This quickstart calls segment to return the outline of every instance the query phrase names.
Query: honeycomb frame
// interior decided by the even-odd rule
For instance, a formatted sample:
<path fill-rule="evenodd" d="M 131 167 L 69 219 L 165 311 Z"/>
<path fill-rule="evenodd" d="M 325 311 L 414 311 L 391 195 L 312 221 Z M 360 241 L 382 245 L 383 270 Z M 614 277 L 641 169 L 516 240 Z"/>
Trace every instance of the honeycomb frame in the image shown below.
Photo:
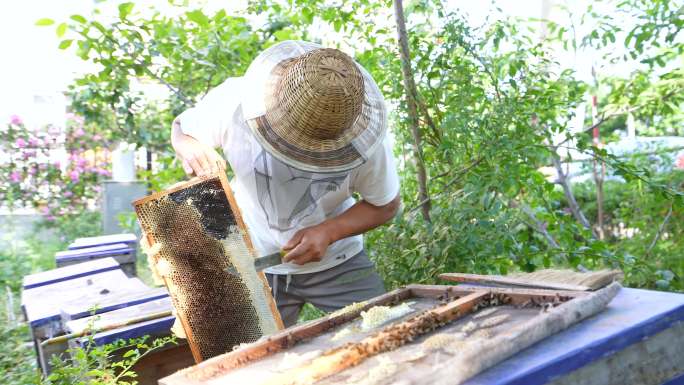
<path fill-rule="evenodd" d="M 251 262 L 257 256 L 242 216 L 226 177 L 223 172 L 193 179 L 137 200 L 133 204 L 137 217 L 150 245 L 161 244 L 160 251 L 151 259 L 169 292 L 179 320 L 188 340 L 194 359 L 198 363 L 212 357 L 232 350 L 233 346 L 254 341 L 264 335 L 274 333 L 284 328 L 268 283 L 263 272 L 256 272 Z M 233 273 L 236 267 L 241 274 L 237 276 Z"/>

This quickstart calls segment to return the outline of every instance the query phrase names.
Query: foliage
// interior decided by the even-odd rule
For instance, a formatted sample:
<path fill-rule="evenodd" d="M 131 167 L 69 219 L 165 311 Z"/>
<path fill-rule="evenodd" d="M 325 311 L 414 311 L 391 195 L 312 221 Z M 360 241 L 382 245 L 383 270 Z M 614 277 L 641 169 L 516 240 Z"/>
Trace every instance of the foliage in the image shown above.
<path fill-rule="evenodd" d="M 177 6 L 171 16 L 147 6 L 127 2 L 119 5 L 117 14 L 114 19 L 96 9 L 91 17 L 72 15 L 68 21 L 59 24 L 56 28 L 61 41 L 59 47 L 66 50 L 71 47 L 80 58 L 98 64 L 99 70 L 77 79 L 71 88 L 72 105 L 73 109 L 101 127 L 115 127 L 109 133 L 111 138 L 134 143 L 160 155 L 163 171 L 150 179 L 149 171 L 141 175 L 155 182 L 152 187 L 165 186 L 178 180 L 183 174 L 179 165 L 172 161 L 169 143 L 169 128 L 173 118 L 228 77 L 243 73 L 251 58 L 262 48 L 260 40 L 245 18 L 226 15 L 225 10 L 206 16 L 201 9 L 188 9 Z M 150 84 L 163 87 L 166 91 L 158 102 L 145 97 L 145 86 Z"/>
<path fill-rule="evenodd" d="M 626 183 L 618 181 L 609 181 L 605 184 L 606 198 L 604 205 L 609 242 L 614 243 L 618 254 L 624 256 L 622 266 L 627 276 L 627 284 L 631 286 L 675 290 L 684 290 L 684 260 L 681 256 L 684 252 L 684 244 L 681 237 L 676 235 L 684 231 L 682 218 L 684 210 L 681 205 L 676 205 L 666 196 L 650 189 L 646 185 L 639 183 Z M 596 213 L 595 188 L 592 182 L 575 185 L 575 196 L 585 209 L 588 216 L 595 217 Z M 681 190 L 684 185 L 684 171 L 674 170 L 667 173 L 655 175 L 656 181 Z"/>
<path fill-rule="evenodd" d="M 393 110 L 390 117 L 401 167 L 404 211 L 390 226 L 372 232 L 367 238 L 368 248 L 390 287 L 410 282 L 433 282 L 438 271 L 452 270 L 505 273 L 510 270 L 528 271 L 549 266 L 619 267 L 626 270 L 628 283 L 654 288 L 668 270 L 670 288 L 680 289 L 681 270 L 671 264 L 667 240 L 678 236 L 657 238 L 654 247 L 644 243 L 666 207 L 672 206 L 673 217 L 682 210 L 682 187 L 666 183 L 642 164 L 628 162 L 590 144 L 587 135 L 570 131 L 570 123 L 589 92 L 601 92 L 601 116 L 606 124 L 618 125 L 628 111 L 640 121 L 657 122 L 663 127 L 678 122 L 682 97 L 681 66 L 669 65 L 682 58 L 679 10 L 672 2 L 628 0 L 610 4 L 633 19 L 628 27 L 603 10 L 591 7 L 579 23 L 592 28 L 587 36 L 573 36 L 574 27 L 547 22 L 547 38 L 541 40 L 533 23 L 493 14 L 483 26 L 473 27 L 464 15 L 436 1 L 413 1 L 406 9 L 412 65 L 419 96 L 420 131 L 425 139 L 422 152 L 427 169 L 433 221 L 428 224 L 416 215 L 417 187 L 412 159 L 406 157 L 413 139 L 409 133 L 397 44 L 392 28 L 390 3 L 362 0 L 343 3 L 321 0 L 253 0 L 242 17 L 172 6 L 175 17 L 131 3 L 121 3 L 113 20 L 96 11 L 89 19 L 78 14 L 56 27 L 63 49 L 74 47 L 77 55 L 101 66 L 77 81 L 72 90 L 75 110 L 98 125 L 114 122 L 114 136 L 159 150 L 164 168 L 149 181 L 156 187 L 181 177 L 169 151 L 168 130 L 171 118 L 228 76 L 240 75 L 258 51 L 278 40 L 297 38 L 328 42 L 351 52 L 371 72 Z M 591 192 L 582 195 L 577 208 L 571 203 L 572 189 L 548 178 L 539 170 L 559 162 L 558 145 L 590 155 L 624 178 L 626 190 L 654 194 L 652 201 L 643 201 L 644 220 L 619 215 L 641 230 L 640 237 L 596 238 L 595 214 L 590 213 L 588 227 L 578 220 L 578 212 L 592 208 Z M 580 81 L 574 73 L 555 61 L 552 49 L 559 41 L 570 50 L 591 47 L 607 52 L 606 63 L 629 60 L 641 63 L 630 79 L 600 78 L 599 86 Z M 146 101 L 134 86 L 138 83 L 163 85 L 169 92 L 162 101 Z M 266 21 L 258 28 L 248 21 L 255 15 Z M 657 252 L 656 264 L 643 257 Z M 628 57 L 609 56 L 627 49 Z"/>
<path fill-rule="evenodd" d="M 3 374 L 3 380 L 4 384 L 21 385 L 37 384 L 41 382 L 39 371 L 36 364 L 35 353 L 32 347 L 28 341 L 29 331 L 28 325 L 24 324 L 17 326 L 13 326 L 3 321 L 0 327 L 0 341 L 2 341 L 2 351 L 0 351 L 0 370 Z"/>
<path fill-rule="evenodd" d="M 169 344 L 176 344 L 175 337 L 168 337 L 158 338 L 151 341 L 149 336 L 127 340 L 118 340 L 113 343 L 100 346 L 94 344 L 91 336 L 85 348 L 80 347 L 69 349 L 70 360 L 62 360 L 55 355 L 51 363 L 55 368 L 45 381 L 45 385 L 132 385 L 137 384 L 136 379 L 137 375 L 132 369 L 139 361 L 149 354 Z"/>
<path fill-rule="evenodd" d="M 308 303 L 305 303 L 299 315 L 297 322 L 302 323 L 313 320 L 317 319 L 326 315 L 326 312 Z"/>

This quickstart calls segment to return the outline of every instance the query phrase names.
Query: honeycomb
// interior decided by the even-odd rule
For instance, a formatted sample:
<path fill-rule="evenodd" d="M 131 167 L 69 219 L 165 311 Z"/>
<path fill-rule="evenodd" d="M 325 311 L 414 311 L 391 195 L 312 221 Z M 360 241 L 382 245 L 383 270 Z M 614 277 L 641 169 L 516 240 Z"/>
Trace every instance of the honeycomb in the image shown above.
<path fill-rule="evenodd" d="M 263 275 L 254 269 L 254 253 L 245 227 L 232 197 L 232 193 L 224 178 L 216 176 L 187 184 L 164 192 L 158 193 L 134 202 L 135 210 L 142 228 L 159 251 L 152 259 L 154 264 L 164 266 L 160 270 L 196 361 L 201 361 L 232 350 L 233 346 L 254 341 L 264 335 L 270 334 L 283 327 Z"/>

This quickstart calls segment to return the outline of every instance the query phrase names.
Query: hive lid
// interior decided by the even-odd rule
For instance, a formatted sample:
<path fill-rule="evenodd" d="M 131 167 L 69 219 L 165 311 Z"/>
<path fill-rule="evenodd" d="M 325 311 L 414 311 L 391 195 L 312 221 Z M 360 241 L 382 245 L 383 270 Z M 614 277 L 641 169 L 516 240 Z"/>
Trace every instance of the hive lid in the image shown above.
<path fill-rule="evenodd" d="M 84 248 L 80 249 L 61 251 L 56 253 L 55 256 L 56 260 L 60 261 L 79 260 L 77 259 L 108 256 L 127 254 L 134 252 L 134 250 L 125 243 L 117 243 L 115 244 Z"/>
<path fill-rule="evenodd" d="M 120 285 L 125 289 L 122 291 L 101 293 L 91 293 L 74 302 L 65 304 L 60 308 L 61 318 L 66 321 L 87 317 L 91 315 L 100 314 L 127 307 L 168 297 L 168 292 L 163 288 L 150 289 L 137 278 L 131 278 Z"/>
<path fill-rule="evenodd" d="M 120 325 L 128 321 L 166 312 L 171 312 L 172 308 L 171 298 L 167 296 L 162 298 L 133 305 L 100 314 L 67 321 L 65 324 L 65 330 L 70 333 L 80 333 L 87 329 L 103 330 L 113 325 Z"/>
<path fill-rule="evenodd" d="M 137 242 L 137 238 L 135 234 L 129 233 L 124 234 L 117 234 L 107 235 L 92 237 L 88 237 L 78 238 L 72 243 L 68 246 L 69 250 L 79 249 L 83 248 L 108 245 L 119 243 L 134 244 Z"/>
<path fill-rule="evenodd" d="M 155 335 L 168 334 L 175 320 L 175 316 L 168 316 L 131 325 L 116 329 L 97 333 L 92 337 L 94 344 L 98 346 L 115 342 L 116 340 L 123 339 L 129 339 L 142 337 L 148 335 L 154 336 Z M 79 345 L 84 346 L 88 343 L 90 337 L 83 337 L 78 339 Z"/>
<path fill-rule="evenodd" d="M 120 269 L 120 264 L 113 258 L 108 257 L 71 265 L 63 267 L 28 275 L 23 278 L 23 289 L 25 290 L 69 280 L 112 270 Z"/>

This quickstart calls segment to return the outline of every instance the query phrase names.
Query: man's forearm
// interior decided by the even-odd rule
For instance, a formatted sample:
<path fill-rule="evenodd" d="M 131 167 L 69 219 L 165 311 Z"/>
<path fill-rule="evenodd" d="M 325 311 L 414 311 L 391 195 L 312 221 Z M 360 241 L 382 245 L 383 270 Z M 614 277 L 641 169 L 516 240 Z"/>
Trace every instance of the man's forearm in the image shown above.
<path fill-rule="evenodd" d="M 338 216 L 327 220 L 321 224 L 329 233 L 333 242 L 351 236 L 361 234 L 377 227 L 391 220 L 396 214 L 400 205 L 400 197 L 398 196 L 385 206 L 375 206 L 365 201 L 358 202 L 353 206 Z"/>

